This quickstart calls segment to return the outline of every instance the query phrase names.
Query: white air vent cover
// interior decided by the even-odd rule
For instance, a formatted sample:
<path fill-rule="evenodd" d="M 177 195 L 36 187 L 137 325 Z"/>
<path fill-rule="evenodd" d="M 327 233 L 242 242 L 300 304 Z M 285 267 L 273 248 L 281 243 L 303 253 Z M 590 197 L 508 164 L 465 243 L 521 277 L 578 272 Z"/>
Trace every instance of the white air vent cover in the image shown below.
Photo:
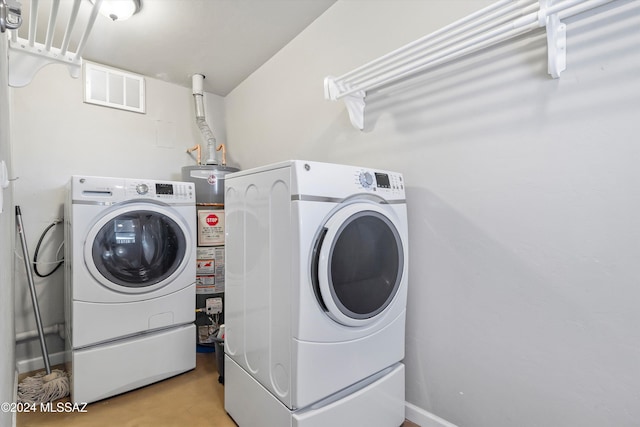
<path fill-rule="evenodd" d="M 89 103 L 141 113 L 145 113 L 145 84 L 143 76 L 116 69 L 86 62 L 84 64 L 84 78 L 85 82 L 84 91 L 84 102 Z"/>

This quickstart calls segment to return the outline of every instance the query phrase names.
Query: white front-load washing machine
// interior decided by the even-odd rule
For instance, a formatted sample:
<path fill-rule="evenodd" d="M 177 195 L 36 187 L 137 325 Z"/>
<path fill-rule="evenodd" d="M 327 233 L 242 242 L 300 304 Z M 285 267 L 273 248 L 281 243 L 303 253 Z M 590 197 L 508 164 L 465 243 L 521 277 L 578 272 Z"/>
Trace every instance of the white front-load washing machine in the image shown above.
<path fill-rule="evenodd" d="M 88 176 L 71 176 L 65 208 L 65 300 L 67 368 L 71 377 L 71 399 L 76 402 L 92 402 L 167 378 L 195 367 L 195 331 L 194 320 L 196 251 L 195 246 L 195 194 L 192 183 Z"/>
<path fill-rule="evenodd" d="M 225 409 L 241 427 L 262 426 L 293 426 L 304 427 L 334 425 L 400 426 L 404 420 L 404 347 L 408 257 L 408 239 L 404 182 L 400 173 L 350 166 L 302 161 L 288 161 L 227 175 L 225 186 L 226 242 L 225 371 Z"/>

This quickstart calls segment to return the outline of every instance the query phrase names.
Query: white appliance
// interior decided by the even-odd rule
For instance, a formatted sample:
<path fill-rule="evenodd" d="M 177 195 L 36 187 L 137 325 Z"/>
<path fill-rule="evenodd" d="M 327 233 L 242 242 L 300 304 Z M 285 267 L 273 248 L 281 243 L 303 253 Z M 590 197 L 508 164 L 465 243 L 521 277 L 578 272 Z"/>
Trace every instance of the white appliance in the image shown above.
<path fill-rule="evenodd" d="M 297 427 L 359 425 L 387 427 L 401 425 L 404 420 L 404 354 L 405 317 L 407 289 L 408 239 L 404 182 L 401 174 L 358 167 L 302 161 L 289 161 L 227 175 L 225 186 L 226 231 L 225 408 L 240 427 L 293 426 Z"/>
<path fill-rule="evenodd" d="M 195 193 L 192 183 L 84 176 L 71 176 L 65 208 L 65 305 L 67 368 L 71 376 L 71 399 L 75 402 L 92 402 L 167 378 L 195 367 L 195 334 L 194 317 L 196 255 L 195 250 Z"/>

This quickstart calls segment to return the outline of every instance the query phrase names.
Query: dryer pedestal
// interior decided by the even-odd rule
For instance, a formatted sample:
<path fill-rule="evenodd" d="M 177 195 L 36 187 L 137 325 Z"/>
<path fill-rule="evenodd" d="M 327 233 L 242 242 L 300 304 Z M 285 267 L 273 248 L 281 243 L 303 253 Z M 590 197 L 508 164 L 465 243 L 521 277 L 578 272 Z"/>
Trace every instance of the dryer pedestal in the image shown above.
<path fill-rule="evenodd" d="M 249 374 L 229 357 L 225 355 L 225 409 L 240 427 L 309 427 L 350 426 L 385 427 L 402 426 L 404 418 L 404 364 L 398 363 L 386 369 L 308 407 L 292 411 L 276 398 Z"/>

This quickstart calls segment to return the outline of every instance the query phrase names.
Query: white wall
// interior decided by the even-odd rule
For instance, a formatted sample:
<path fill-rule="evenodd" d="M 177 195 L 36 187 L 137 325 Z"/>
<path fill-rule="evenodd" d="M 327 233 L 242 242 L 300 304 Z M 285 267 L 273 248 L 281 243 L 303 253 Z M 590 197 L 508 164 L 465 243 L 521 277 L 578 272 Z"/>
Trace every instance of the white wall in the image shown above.
<path fill-rule="evenodd" d="M 3 210 L 0 215 L 0 350 L 0 403 L 14 402 L 15 368 L 15 353 L 14 342 L 15 338 L 14 325 L 14 309 L 13 305 L 14 291 L 12 268 L 14 234 L 13 209 L 11 187 L 3 192 Z M 7 61 L 7 41 L 6 37 L 0 37 L 0 160 L 5 161 L 11 171 L 10 121 Z M 11 413 L 0 411 L 0 426 L 9 426 L 16 421 Z"/>
<path fill-rule="evenodd" d="M 21 205 L 28 244 L 32 258 L 40 235 L 55 218 L 62 218 L 66 184 L 72 174 L 177 180 L 181 180 L 181 167 L 196 162 L 186 153 L 186 149 L 202 141 L 195 119 L 193 96 L 190 89 L 167 83 L 151 78 L 146 78 L 146 114 L 140 114 L 83 103 L 83 79 L 71 79 L 65 66 L 51 65 L 42 69 L 28 86 L 12 89 L 12 138 L 14 150 L 14 171 L 19 178 L 15 183 L 15 204 Z M 44 326 L 64 323 L 63 302 L 63 268 L 47 279 L 35 278 Z M 19 259 L 14 266 L 16 273 L 16 332 L 35 330 L 35 323 L 23 266 Z M 223 98 L 213 95 L 206 95 L 207 120 L 220 142 L 224 142 Z M 55 252 L 62 240 L 62 225 L 47 235 L 38 259 L 44 262 L 55 259 Z M 41 357 L 37 339 L 17 346 L 17 358 L 19 362 Z M 62 339 L 48 335 L 49 353 L 62 350 Z M 44 265 L 38 269 L 44 273 L 50 270 L 50 266 Z M 19 370 L 34 369 L 31 364 Z"/>
<path fill-rule="evenodd" d="M 418 407 L 411 415 L 426 426 L 430 412 L 462 427 L 582 426 L 634 426 L 640 418 L 640 310 L 636 309 L 640 298 L 640 167 L 640 97 L 640 1 L 622 1 L 568 20 L 568 68 L 557 81 L 546 74 L 546 41 L 542 30 L 368 97 L 365 132 L 351 128 L 344 105 L 323 100 L 322 79 L 327 75 L 338 75 L 485 6 L 490 1 L 339 1 L 226 98 L 227 131 L 233 157 L 243 169 L 289 158 L 303 158 L 403 171 L 406 183 L 410 233 L 410 274 L 406 354 L 408 402 Z"/>

